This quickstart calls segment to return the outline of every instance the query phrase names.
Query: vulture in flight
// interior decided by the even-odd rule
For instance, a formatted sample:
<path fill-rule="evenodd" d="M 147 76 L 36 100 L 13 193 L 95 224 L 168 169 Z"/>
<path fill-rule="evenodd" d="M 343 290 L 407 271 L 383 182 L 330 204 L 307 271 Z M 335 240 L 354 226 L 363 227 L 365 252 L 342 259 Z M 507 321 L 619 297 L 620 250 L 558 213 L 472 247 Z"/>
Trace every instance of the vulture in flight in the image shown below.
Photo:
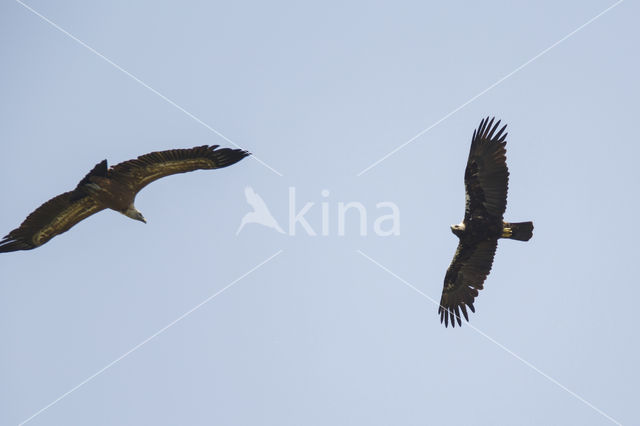
<path fill-rule="evenodd" d="M 241 149 L 218 148 L 218 145 L 210 146 L 206 145 L 189 149 L 177 149 L 150 153 L 108 168 L 106 159 L 99 163 L 82 179 L 74 190 L 59 195 L 44 203 L 27 217 L 19 228 L 13 230 L 0 241 L 0 253 L 22 250 L 31 250 L 44 244 L 57 235 L 65 232 L 82 220 L 106 208 L 117 211 L 131 218 L 146 223 L 144 217 L 134 206 L 135 197 L 140 190 L 150 183 L 160 178 L 174 174 L 188 172 L 200 169 L 215 169 L 229 166 L 251 154 Z"/>
<path fill-rule="evenodd" d="M 494 124 L 494 119 L 487 118 L 481 121 L 478 129 L 474 131 L 464 177 L 466 197 L 465 214 L 461 224 L 451 226 L 451 230 L 460 240 L 451 264 L 446 272 L 443 291 L 438 312 L 440 316 L 441 323 L 461 326 L 461 313 L 468 322 L 468 308 L 475 313 L 474 300 L 490 272 L 499 238 L 527 241 L 533 236 L 533 222 L 510 223 L 503 220 L 507 202 L 508 178 L 509 174 L 506 162 L 506 125 L 498 130 L 500 121 Z"/>

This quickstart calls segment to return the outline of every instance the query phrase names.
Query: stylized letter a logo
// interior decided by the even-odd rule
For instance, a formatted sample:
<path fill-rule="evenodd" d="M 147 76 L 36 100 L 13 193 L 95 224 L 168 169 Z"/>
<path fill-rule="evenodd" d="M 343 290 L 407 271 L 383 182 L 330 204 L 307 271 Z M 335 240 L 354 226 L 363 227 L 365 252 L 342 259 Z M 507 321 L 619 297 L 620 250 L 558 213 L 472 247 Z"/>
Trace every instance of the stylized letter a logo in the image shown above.
<path fill-rule="evenodd" d="M 284 232 L 270 212 L 265 202 L 251 187 L 247 186 L 245 189 L 245 194 L 247 202 L 254 210 L 246 214 L 242 219 L 239 227 L 236 233 L 237 236 L 246 224 L 255 223 L 274 229 L 280 233 L 284 233 Z"/>

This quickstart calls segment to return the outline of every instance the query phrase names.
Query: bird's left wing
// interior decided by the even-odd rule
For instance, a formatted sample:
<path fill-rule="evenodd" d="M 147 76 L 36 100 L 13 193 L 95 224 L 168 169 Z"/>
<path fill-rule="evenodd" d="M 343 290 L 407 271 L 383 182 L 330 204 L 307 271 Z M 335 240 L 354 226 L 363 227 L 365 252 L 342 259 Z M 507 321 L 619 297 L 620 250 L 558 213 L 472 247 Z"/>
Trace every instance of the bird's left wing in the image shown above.
<path fill-rule="evenodd" d="M 491 269 L 497 245 L 497 240 L 485 240 L 473 245 L 466 245 L 460 242 L 451 264 L 446 273 L 442 295 L 438 312 L 442 321 L 447 327 L 449 322 L 455 327 L 455 320 L 461 325 L 460 310 L 468 322 L 467 306 L 475 313 L 473 302 L 479 291 L 483 288 L 483 284 Z"/>
<path fill-rule="evenodd" d="M 506 125 L 499 129 L 500 120 L 494 124 L 494 120 L 487 117 L 481 123 L 478 129 L 474 132 L 464 177 L 466 198 L 465 215 L 465 223 L 477 217 L 486 219 L 487 215 L 502 219 L 506 206 L 509 174 L 506 162 Z"/>
<path fill-rule="evenodd" d="M 109 177 L 129 185 L 131 189 L 137 192 L 150 183 L 160 178 L 174 174 L 188 172 L 201 169 L 213 169 L 226 167 L 235 163 L 249 155 L 247 151 L 239 149 L 220 148 L 216 145 L 212 146 L 204 146 L 187 149 L 178 149 L 154 152 L 140 156 L 136 159 L 123 162 L 112 167 L 109 171 Z"/>
<path fill-rule="evenodd" d="M 13 230 L 0 241 L 0 253 L 21 250 L 29 250 L 37 247 L 45 243 L 55 236 L 67 231 L 76 224 L 91 215 L 106 208 L 99 205 L 90 197 L 85 196 L 77 197 L 76 191 L 69 191 L 53 198 L 43 204 L 29 215 L 18 228 Z"/>

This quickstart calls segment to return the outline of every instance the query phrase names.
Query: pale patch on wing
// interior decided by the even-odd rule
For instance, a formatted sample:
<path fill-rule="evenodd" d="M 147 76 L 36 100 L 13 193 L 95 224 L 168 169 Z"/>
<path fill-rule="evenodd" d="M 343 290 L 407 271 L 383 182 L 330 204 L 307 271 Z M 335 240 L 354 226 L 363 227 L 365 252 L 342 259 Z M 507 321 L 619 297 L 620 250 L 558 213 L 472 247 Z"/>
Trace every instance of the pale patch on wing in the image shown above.
<path fill-rule="evenodd" d="M 65 232 L 82 220 L 95 213 L 105 208 L 100 206 L 90 197 L 86 197 L 71 204 L 56 215 L 52 217 L 48 223 L 43 223 L 41 228 L 33 235 L 32 240 L 35 245 L 38 246 L 43 244 L 55 236 Z"/>
<path fill-rule="evenodd" d="M 239 161 L 250 154 L 243 150 L 224 148 L 218 149 L 218 145 L 197 147 L 189 149 L 178 149 L 154 152 L 140 156 L 136 159 L 130 160 L 113 166 L 109 171 L 109 177 L 119 180 L 129 186 L 133 191 L 137 192 L 148 184 L 160 178 L 175 174 L 188 172 L 201 169 L 212 169 L 226 167 Z"/>

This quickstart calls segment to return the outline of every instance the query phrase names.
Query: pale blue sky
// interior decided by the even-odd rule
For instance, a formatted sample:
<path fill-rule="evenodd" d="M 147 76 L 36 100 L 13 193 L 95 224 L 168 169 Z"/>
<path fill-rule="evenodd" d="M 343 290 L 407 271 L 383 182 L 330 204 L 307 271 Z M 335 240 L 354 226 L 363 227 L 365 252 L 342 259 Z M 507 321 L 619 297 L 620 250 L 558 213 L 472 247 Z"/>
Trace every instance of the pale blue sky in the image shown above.
<path fill-rule="evenodd" d="M 112 366 L 31 419 L 28 425 L 428 425 L 499 425 L 569 424 L 596 425 L 640 423 L 636 406 L 639 353 L 636 312 L 640 289 L 634 266 L 638 262 L 637 133 L 640 63 L 637 58 L 639 5 L 626 0 L 361 176 L 356 174 L 611 6 L 614 1 L 456 2 L 101 2 L 33 0 L 28 5 L 226 137 L 254 153 L 283 177 L 250 158 L 224 170 L 191 173 L 160 180 L 142 191 L 136 204 L 148 220 L 147 226 L 110 211 L 92 217 L 37 250 L 0 255 L 0 425 L 21 423 L 108 365 Z M 102 158 L 114 164 L 151 151 L 208 144 L 232 145 L 17 2 L 5 0 L 0 7 L 0 178 L 2 193 L 0 231 L 4 236 L 45 200 L 70 189 Z M 509 125 L 507 151 L 511 176 L 507 220 L 533 220 L 536 227 L 531 242 L 501 241 L 492 272 L 476 303 L 477 311 L 461 329 L 444 329 L 432 302 L 358 253 L 362 251 L 427 296 L 439 300 L 444 274 L 458 242 L 448 226 L 461 220 L 464 205 L 463 172 L 472 132 L 484 116 L 495 115 Z M 310 237 L 300 228 L 294 238 L 254 224 L 235 235 L 242 216 L 249 210 L 243 193 L 247 185 L 260 194 L 286 231 L 289 187 L 295 187 L 297 203 L 315 202 L 306 218 L 319 231 L 323 200 L 330 210 L 330 235 Z M 338 202 L 359 201 L 367 208 L 371 231 L 378 201 L 393 201 L 401 211 L 399 237 L 359 236 L 355 216 L 347 224 L 347 236 L 337 236 Z M 115 364 L 111 363 L 233 282 L 232 286 Z M 236 281 L 281 250 L 274 259 Z"/>

